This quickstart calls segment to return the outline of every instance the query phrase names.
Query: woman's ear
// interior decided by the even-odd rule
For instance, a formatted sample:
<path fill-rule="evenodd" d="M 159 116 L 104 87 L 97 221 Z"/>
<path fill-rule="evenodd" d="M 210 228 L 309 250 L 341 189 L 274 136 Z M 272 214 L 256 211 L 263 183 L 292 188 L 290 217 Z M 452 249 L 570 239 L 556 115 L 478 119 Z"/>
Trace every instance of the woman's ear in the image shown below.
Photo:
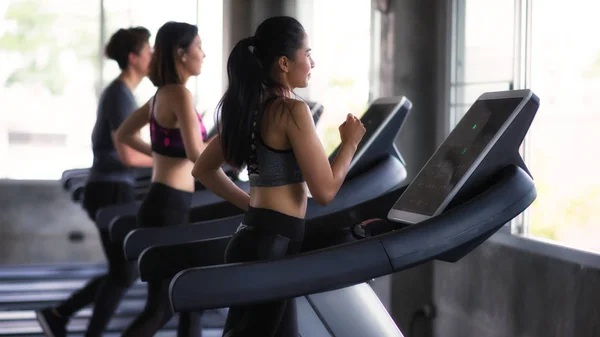
<path fill-rule="evenodd" d="M 289 66 L 290 60 L 285 56 L 281 56 L 278 60 L 278 64 L 281 71 L 285 73 L 289 72 Z"/>
<path fill-rule="evenodd" d="M 183 64 L 184 63 L 186 62 L 186 56 L 185 52 L 182 48 L 178 48 L 177 52 L 178 56 Z"/>

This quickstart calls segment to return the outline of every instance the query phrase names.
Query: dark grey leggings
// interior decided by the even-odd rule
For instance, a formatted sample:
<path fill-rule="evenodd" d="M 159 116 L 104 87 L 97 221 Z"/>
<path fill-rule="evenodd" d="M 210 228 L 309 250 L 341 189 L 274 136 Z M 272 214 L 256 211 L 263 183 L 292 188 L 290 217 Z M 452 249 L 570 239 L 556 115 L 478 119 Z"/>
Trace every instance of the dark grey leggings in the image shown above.
<path fill-rule="evenodd" d="M 233 236 L 226 249 L 225 260 L 228 263 L 253 261 L 279 258 L 299 252 L 304 234 L 304 219 L 293 217 L 269 209 L 250 208 L 244 217 L 244 221 Z M 298 337 L 298 329 L 296 303 L 294 299 L 288 299 L 230 308 L 223 332 L 225 337 Z"/>

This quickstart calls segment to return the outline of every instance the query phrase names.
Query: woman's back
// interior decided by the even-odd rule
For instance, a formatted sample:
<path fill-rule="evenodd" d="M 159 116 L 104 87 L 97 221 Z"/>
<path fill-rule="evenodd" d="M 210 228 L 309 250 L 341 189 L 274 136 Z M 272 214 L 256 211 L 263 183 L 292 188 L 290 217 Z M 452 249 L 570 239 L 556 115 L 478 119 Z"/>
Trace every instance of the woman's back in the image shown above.
<path fill-rule="evenodd" d="M 280 97 L 272 97 L 266 101 L 265 107 L 259 127 L 253 138 L 255 149 L 248 161 L 251 191 L 251 207 L 271 209 L 295 217 L 303 218 L 306 212 L 307 196 L 307 191 L 303 176 L 296 159 L 291 143 L 287 134 L 288 124 L 297 122 L 293 114 L 295 109 L 302 111 L 304 107 L 308 108 L 305 102 L 293 99 L 287 99 Z M 313 118 L 308 109 L 307 113 L 310 118 Z"/>
<path fill-rule="evenodd" d="M 207 136 L 201 118 L 195 111 L 190 92 L 182 84 L 165 85 L 159 89 L 150 104 L 150 113 L 149 117 L 154 164 L 153 181 L 159 182 L 180 190 L 193 191 L 194 187 L 194 179 L 191 174 L 194 162 L 190 160 L 187 152 L 185 130 L 182 134 L 182 126 L 195 134 L 201 134 L 202 141 L 206 141 Z"/>

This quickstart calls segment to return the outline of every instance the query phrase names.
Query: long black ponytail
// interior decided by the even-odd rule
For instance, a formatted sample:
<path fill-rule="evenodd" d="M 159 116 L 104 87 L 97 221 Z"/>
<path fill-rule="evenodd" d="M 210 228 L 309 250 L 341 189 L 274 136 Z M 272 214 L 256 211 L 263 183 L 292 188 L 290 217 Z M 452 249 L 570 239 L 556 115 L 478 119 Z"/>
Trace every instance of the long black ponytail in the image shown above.
<path fill-rule="evenodd" d="M 226 160 L 232 166 L 240 168 L 246 163 L 251 152 L 251 138 L 254 122 L 260 123 L 263 111 L 263 106 L 268 94 L 268 90 L 281 88 L 280 84 L 274 82 L 270 75 L 273 66 L 282 55 L 293 60 L 298 49 L 302 47 L 305 31 L 301 24 L 292 17 L 280 16 L 269 18 L 259 25 L 254 36 L 239 41 L 232 50 L 227 63 L 228 87 L 217 108 L 218 112 L 217 125 L 220 135 L 222 150 Z"/>
<path fill-rule="evenodd" d="M 255 42 L 255 38 L 247 38 L 238 42 L 231 52 L 227 65 L 227 70 L 229 86 L 219 104 L 220 111 L 218 124 L 223 152 L 228 163 L 233 166 L 238 168 L 242 167 L 250 152 L 249 142 L 250 142 L 253 123 L 255 119 L 255 113 L 260 110 L 266 91 L 264 84 L 264 72 L 259 61 L 250 50 Z"/>

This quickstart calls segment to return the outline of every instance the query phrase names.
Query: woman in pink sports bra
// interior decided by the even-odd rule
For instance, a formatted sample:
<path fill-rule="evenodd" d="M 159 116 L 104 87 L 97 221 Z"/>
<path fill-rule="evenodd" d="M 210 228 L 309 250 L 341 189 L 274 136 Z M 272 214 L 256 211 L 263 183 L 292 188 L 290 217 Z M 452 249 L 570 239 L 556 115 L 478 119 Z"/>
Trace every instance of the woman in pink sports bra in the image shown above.
<path fill-rule="evenodd" d="M 194 179 L 191 173 L 194 163 L 198 158 L 206 145 L 207 135 L 201 118 L 195 110 L 192 94 L 185 86 L 189 79 L 200 74 L 205 54 L 202 49 L 197 27 L 186 23 L 168 22 L 158 30 L 148 77 L 157 88 L 156 94 L 145 104 L 126 119 L 117 131 L 117 136 L 120 141 L 141 152 L 152 155 L 153 159 L 153 173 L 151 187 L 137 214 L 137 227 L 157 227 L 187 224 L 189 220 L 189 213 L 194 185 Z M 152 336 L 172 318 L 173 314 L 168 299 L 167 291 L 169 282 L 148 282 L 148 296 L 145 309 L 124 332 L 123 336 L 133 336 L 137 337 Z M 184 332 L 192 332 L 187 325 L 192 319 L 183 314 L 180 320 L 178 336 L 182 337 Z M 139 135 L 140 129 L 150 123 L 151 144 L 144 142 Z"/>

